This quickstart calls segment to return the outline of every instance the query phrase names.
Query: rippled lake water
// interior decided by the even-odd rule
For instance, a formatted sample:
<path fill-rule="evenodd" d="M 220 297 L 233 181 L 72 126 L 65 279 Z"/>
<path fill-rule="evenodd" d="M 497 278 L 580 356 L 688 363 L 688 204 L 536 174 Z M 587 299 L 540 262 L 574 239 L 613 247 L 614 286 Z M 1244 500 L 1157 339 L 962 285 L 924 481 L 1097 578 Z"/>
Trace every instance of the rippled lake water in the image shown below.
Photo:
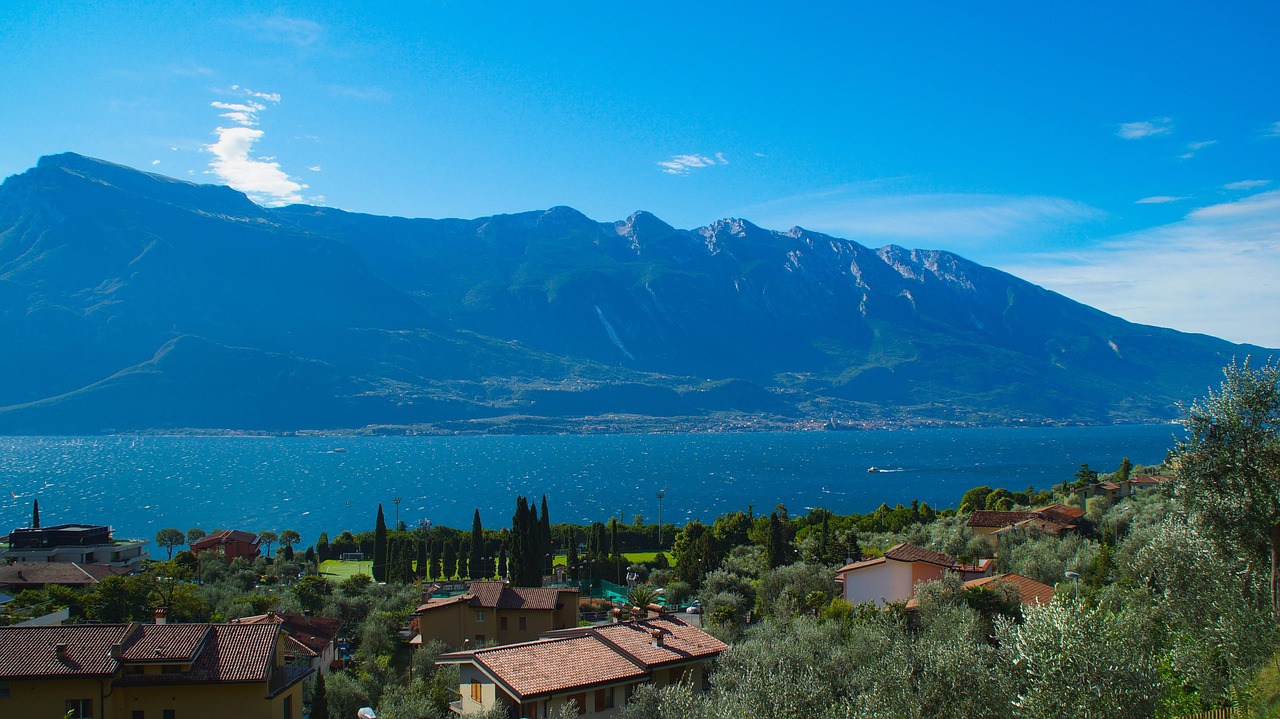
<path fill-rule="evenodd" d="M 654 492 L 666 488 L 662 519 L 680 523 L 754 505 L 759 512 L 783 502 L 794 515 L 819 506 L 843 514 L 919 499 L 937 507 L 955 506 L 964 490 L 983 484 L 1014 489 L 1041 488 L 1070 479 L 1083 461 L 1099 471 L 1112 471 L 1125 455 L 1138 464 L 1160 463 L 1181 430 L 1173 425 L 1080 428 L 943 429 L 737 434 L 344 438 L 306 437 L 0 437 L 0 532 L 29 525 L 32 498 L 40 499 L 42 523 L 85 522 L 113 525 L 118 536 L 153 538 L 159 527 L 298 530 L 308 545 L 322 532 L 372 530 L 378 502 L 383 503 L 388 523 L 395 520 L 394 497 L 402 497 L 398 517 L 413 526 L 421 520 L 469 529 L 473 510 L 479 507 L 485 527 L 508 526 L 517 494 L 547 495 L 552 521 L 594 521 L 617 515 L 629 522 L 637 514 L 656 521 L 659 506 Z M 871 465 L 889 471 L 867 473 Z"/>

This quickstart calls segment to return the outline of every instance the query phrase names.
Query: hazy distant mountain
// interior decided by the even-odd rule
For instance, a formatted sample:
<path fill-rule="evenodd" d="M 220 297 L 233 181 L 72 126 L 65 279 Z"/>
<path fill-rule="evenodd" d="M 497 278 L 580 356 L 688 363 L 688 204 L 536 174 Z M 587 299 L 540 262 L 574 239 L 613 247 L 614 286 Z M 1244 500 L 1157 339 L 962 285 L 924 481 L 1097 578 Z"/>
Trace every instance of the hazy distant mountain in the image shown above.
<path fill-rule="evenodd" d="M 3 183 L 0 196 L 0 431 L 54 433 L 168 428 L 319 429 L 422 424 L 517 415 L 552 418 L 623 414 L 652 417 L 921 418 L 967 421 L 1131 421 L 1175 417 L 1175 402 L 1199 396 L 1231 358 L 1267 350 L 1127 322 L 948 252 L 869 247 L 797 228 L 779 233 L 731 219 L 693 230 L 677 230 L 645 212 L 615 223 L 598 223 L 569 208 L 465 220 L 418 220 L 362 215 L 303 205 L 266 210 L 226 187 L 191 184 L 65 153 Z"/>

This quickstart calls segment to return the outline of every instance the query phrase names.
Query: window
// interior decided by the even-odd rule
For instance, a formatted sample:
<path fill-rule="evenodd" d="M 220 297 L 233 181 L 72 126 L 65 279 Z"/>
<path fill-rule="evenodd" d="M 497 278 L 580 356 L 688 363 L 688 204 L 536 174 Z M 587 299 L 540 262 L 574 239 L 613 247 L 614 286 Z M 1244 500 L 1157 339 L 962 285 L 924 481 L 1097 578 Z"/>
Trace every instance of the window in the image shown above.
<path fill-rule="evenodd" d="M 141 710 L 133 710 L 131 713 L 131 719 L 145 719 L 145 711 Z"/>
<path fill-rule="evenodd" d="M 480 704 L 483 700 L 482 685 L 479 681 L 473 680 L 471 683 L 471 699 Z"/>
<path fill-rule="evenodd" d="M 530 703 L 524 703 L 520 705 L 519 716 L 526 719 L 536 719 L 538 716 L 538 706 L 537 702 L 532 702 Z"/>
<path fill-rule="evenodd" d="M 72 699 L 66 701 L 67 715 L 68 719 L 93 719 L 92 699 Z"/>
<path fill-rule="evenodd" d="M 625 686 L 624 696 L 626 702 L 630 703 L 637 690 L 640 685 L 639 683 L 632 683 Z"/>
<path fill-rule="evenodd" d="M 163 665 L 160 673 L 167 674 L 174 674 L 181 673 L 182 670 L 180 665 Z"/>
<path fill-rule="evenodd" d="M 521 631 L 525 631 L 527 628 L 527 624 L 526 617 L 520 616 L 518 619 L 518 629 Z"/>
<path fill-rule="evenodd" d="M 615 707 L 614 700 L 614 690 L 611 686 L 610 688 L 596 690 L 595 695 L 595 703 L 594 708 L 596 712 Z"/>
<path fill-rule="evenodd" d="M 669 670 L 669 683 L 673 684 L 678 683 L 683 679 L 685 669 L 683 666 L 678 668 L 673 668 Z"/>
<path fill-rule="evenodd" d="M 141 665 L 129 665 L 125 667 L 125 673 L 131 675 L 140 675 L 145 673 L 145 667 Z"/>
<path fill-rule="evenodd" d="M 500 630 L 508 630 L 508 617 L 499 617 L 499 626 Z"/>
<path fill-rule="evenodd" d="M 292 702 L 292 695 L 288 695 L 284 697 L 283 708 L 283 714 L 282 712 L 283 719 L 293 719 Z"/>
<path fill-rule="evenodd" d="M 486 621 L 486 613 L 482 611 L 477 611 L 475 614 L 475 621 L 478 623 L 482 623 Z"/>
<path fill-rule="evenodd" d="M 566 698 L 568 701 L 572 701 L 576 706 L 576 713 L 581 716 L 587 712 L 586 701 L 586 693 L 579 693 Z"/>
<path fill-rule="evenodd" d="M 163 719 L 176 719 L 176 710 L 172 709 L 166 709 L 162 711 Z"/>
<path fill-rule="evenodd" d="M 6 681 L 0 681 L 0 699 L 7 699 L 11 697 L 11 692 L 10 683 Z"/>

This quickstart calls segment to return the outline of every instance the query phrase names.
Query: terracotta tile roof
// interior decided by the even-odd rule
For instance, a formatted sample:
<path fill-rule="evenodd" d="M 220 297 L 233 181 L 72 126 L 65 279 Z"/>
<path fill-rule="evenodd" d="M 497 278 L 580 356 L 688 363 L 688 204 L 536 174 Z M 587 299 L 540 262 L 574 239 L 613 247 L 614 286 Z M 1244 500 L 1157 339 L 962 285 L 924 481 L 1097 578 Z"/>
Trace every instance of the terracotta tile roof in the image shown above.
<path fill-rule="evenodd" d="M 103 565 L 84 565 L 68 562 L 32 562 L 7 565 L 0 565 L 0 584 L 18 588 L 42 585 L 86 586 L 98 583 L 103 577 L 121 573 Z"/>
<path fill-rule="evenodd" d="M 211 629 L 211 636 L 189 671 L 181 674 L 165 674 L 125 675 L 117 682 L 122 685 L 143 685 L 244 682 L 265 682 L 271 679 L 275 668 L 275 653 L 279 631 L 275 625 L 214 624 L 210 625 L 192 625 Z"/>
<path fill-rule="evenodd" d="M 673 617 L 660 618 L 605 625 L 591 629 L 596 634 L 638 660 L 650 669 L 666 664 L 716 656 L 727 648 L 725 644 L 714 637 Z M 662 647 L 654 646 L 653 632 L 662 632 Z"/>
<path fill-rule="evenodd" d="M 1167 482 L 1171 477 L 1159 475 L 1142 475 L 1131 477 L 1130 482 L 1132 485 L 1153 486 Z"/>
<path fill-rule="evenodd" d="M 0 627 L 0 678 L 92 676 L 109 676 L 117 670 L 117 664 L 111 657 L 111 647 L 121 641 L 129 624 L 35 627 Z M 59 660 L 55 647 L 60 644 L 68 646 L 66 660 Z"/>
<path fill-rule="evenodd" d="M 1018 593 L 1020 604 L 1049 604 L 1055 593 L 1055 588 L 1024 576 L 1013 573 L 1002 574 L 970 580 L 964 583 L 964 587 L 996 586 L 1006 584 L 1014 586 Z"/>
<path fill-rule="evenodd" d="M 306 646 L 316 654 L 323 652 L 327 645 L 336 638 L 343 624 L 343 620 L 324 617 L 310 617 L 299 615 L 283 615 L 268 612 L 268 614 L 245 617 L 234 620 L 230 623 L 249 624 L 278 624 L 288 636 Z"/>
<path fill-rule="evenodd" d="M 230 542 L 242 542 L 257 546 L 260 542 L 258 535 L 240 530 L 222 530 L 206 536 L 196 542 L 191 544 L 189 548 L 193 551 L 208 549 Z"/>
<path fill-rule="evenodd" d="M 558 607 L 560 590 L 552 588 L 509 587 L 504 582 L 474 582 L 470 584 L 467 595 L 471 595 L 470 606 L 477 608 L 517 609 L 538 610 L 553 610 Z"/>
<path fill-rule="evenodd" d="M 953 567 L 958 563 L 954 557 L 905 543 L 893 546 L 884 553 L 885 557 L 896 561 L 911 562 L 923 562 L 949 568 Z"/>
<path fill-rule="evenodd" d="M 966 524 L 971 527 L 990 528 L 997 528 L 1010 525 L 1028 518 L 1032 514 L 1024 511 L 1000 511 L 974 510 Z"/>
<path fill-rule="evenodd" d="M 1049 519 L 1069 524 L 1083 516 L 1085 513 L 1083 509 L 1078 508 L 1059 503 L 1047 506 L 1034 511 L 1035 513 Z"/>
<path fill-rule="evenodd" d="M 121 644 L 119 659 L 126 662 L 176 662 L 189 663 L 194 660 L 207 641 L 211 632 L 211 626 L 207 624 L 144 624 L 138 626 L 125 637 Z"/>
<path fill-rule="evenodd" d="M 1114 482 L 1108 481 L 1101 481 L 1092 486 L 1095 486 L 1105 490 L 1112 491 L 1119 490 L 1120 486 Z"/>
<path fill-rule="evenodd" d="M 555 638 L 478 650 L 441 655 L 440 663 L 473 663 L 521 700 L 584 689 L 589 687 L 648 678 L 651 668 L 673 663 L 714 657 L 728 647 L 713 637 L 673 617 L 652 619 L 554 632 Z M 661 633 L 664 647 L 652 647 L 654 630 Z"/>
<path fill-rule="evenodd" d="M 468 603 L 472 598 L 466 594 L 443 598 L 438 598 L 432 597 L 415 609 L 415 614 L 419 614 L 428 611 L 451 605 Z"/>
<path fill-rule="evenodd" d="M 320 656 L 320 652 L 314 650 L 291 636 L 286 635 L 285 640 L 285 652 L 287 657 L 294 658 L 304 658 L 309 659 Z"/>
<path fill-rule="evenodd" d="M 837 570 L 837 574 L 844 573 L 857 570 L 865 567 L 884 563 L 886 560 L 883 556 L 852 563 L 844 566 Z"/>
<path fill-rule="evenodd" d="M 1061 535 L 1076 528 L 1075 524 L 1067 524 L 1036 516 L 1001 529 L 995 532 L 997 535 L 1006 533 L 1018 528 L 1031 527 L 1048 534 Z"/>

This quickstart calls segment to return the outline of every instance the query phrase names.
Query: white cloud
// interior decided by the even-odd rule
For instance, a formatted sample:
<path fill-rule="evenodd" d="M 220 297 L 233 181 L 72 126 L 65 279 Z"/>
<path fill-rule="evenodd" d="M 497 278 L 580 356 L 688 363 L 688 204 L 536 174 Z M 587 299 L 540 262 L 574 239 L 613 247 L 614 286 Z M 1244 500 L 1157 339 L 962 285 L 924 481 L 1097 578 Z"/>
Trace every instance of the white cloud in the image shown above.
<path fill-rule="evenodd" d="M 1186 160 L 1195 157 L 1199 150 L 1209 147 L 1218 143 L 1218 140 L 1205 140 L 1203 141 L 1194 141 L 1186 144 L 1187 150 L 1184 154 L 1180 155 L 1180 159 Z"/>
<path fill-rule="evenodd" d="M 1120 123 L 1116 135 L 1124 139 L 1137 139 L 1166 134 L 1172 132 L 1172 118 L 1165 117 L 1146 121 Z"/>
<path fill-rule="evenodd" d="M 946 248 L 967 253 L 982 246 L 1003 241 L 1024 244 L 1028 239 L 1049 235 L 1061 227 L 1099 219 L 1105 214 L 1085 204 L 1054 197 L 942 193 L 888 194 L 878 181 L 778 201 L 744 210 L 744 215 L 759 218 L 763 226 L 779 227 L 796 225 L 848 238 L 866 244 L 887 242 Z"/>
<path fill-rule="evenodd" d="M 1272 123 L 1265 128 L 1263 132 L 1263 137 L 1280 137 L 1280 121 Z"/>
<path fill-rule="evenodd" d="M 1259 188 L 1270 184 L 1271 180 L 1243 180 L 1222 185 L 1223 189 L 1232 190 L 1249 190 Z"/>
<path fill-rule="evenodd" d="M 282 42 L 302 48 L 307 47 L 317 42 L 323 34 L 323 26 L 314 21 L 277 14 L 270 16 L 254 15 L 238 23 L 260 39 L 272 42 Z"/>
<path fill-rule="evenodd" d="M 322 171 L 322 167 L 318 165 L 313 165 L 306 168 L 310 171 L 314 172 L 318 172 Z"/>
<path fill-rule="evenodd" d="M 212 173 L 230 186 L 245 193 L 256 202 L 270 206 L 304 202 L 301 191 L 308 186 L 291 178 L 272 157 L 253 157 L 252 148 L 263 136 L 265 131 L 255 128 L 259 123 L 259 115 L 268 107 L 262 102 L 279 103 L 279 94 L 256 92 L 233 84 L 231 89 L 241 95 L 255 99 L 238 102 L 211 102 L 212 107 L 226 111 L 218 116 L 236 123 L 233 127 L 216 127 L 217 141 L 203 148 L 214 156 L 209 165 Z"/>
<path fill-rule="evenodd" d="M 1187 197 L 1175 196 L 1159 195 L 1155 196 L 1145 197 L 1135 201 L 1135 204 L 1163 204 L 1181 201 L 1188 199 Z"/>
<path fill-rule="evenodd" d="M 663 168 L 662 172 L 669 174 L 686 175 L 690 173 L 692 169 L 709 167 L 719 165 L 725 165 L 729 164 L 723 153 L 718 152 L 711 156 L 695 154 L 676 155 L 665 161 L 655 163 Z"/>
<path fill-rule="evenodd" d="M 1069 253 L 1026 255 L 1001 265 L 1003 269 L 1098 308 L 1136 322 L 1214 335 L 1233 341 L 1280 349 L 1280 325 L 1275 322 L 1275 308 L 1280 301 L 1280 191 L 1269 191 L 1230 202 L 1195 209 L 1178 222 L 1110 239 L 1088 249 L 1076 249 Z"/>
<path fill-rule="evenodd" d="M 153 166 L 161 164 L 161 161 L 157 159 L 151 162 L 151 166 L 152 164 Z"/>

